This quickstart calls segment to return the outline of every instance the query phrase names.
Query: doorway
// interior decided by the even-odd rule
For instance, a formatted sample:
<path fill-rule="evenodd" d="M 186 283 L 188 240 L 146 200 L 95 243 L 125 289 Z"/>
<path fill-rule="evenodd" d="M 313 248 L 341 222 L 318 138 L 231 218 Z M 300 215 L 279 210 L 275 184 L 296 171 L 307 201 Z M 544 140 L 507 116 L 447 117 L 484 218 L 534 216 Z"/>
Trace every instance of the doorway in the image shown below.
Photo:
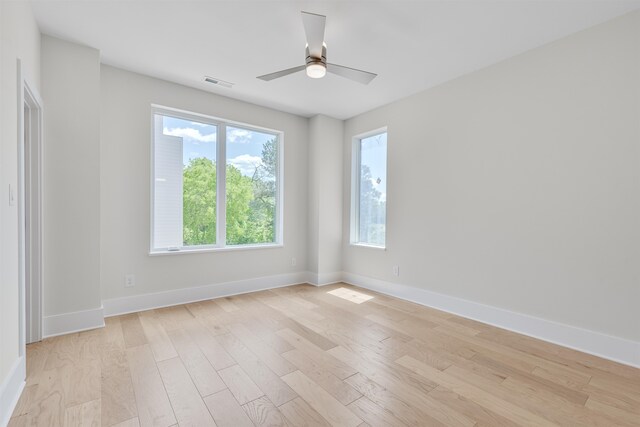
<path fill-rule="evenodd" d="M 34 86 L 26 78 L 20 61 L 18 61 L 18 202 L 19 224 L 19 284 L 20 306 L 20 353 L 24 352 L 25 344 L 41 341 L 43 333 L 43 315 L 42 304 L 43 286 L 42 227 L 42 196 L 43 188 L 42 179 L 43 131 L 42 127 L 43 117 L 42 101 Z"/>

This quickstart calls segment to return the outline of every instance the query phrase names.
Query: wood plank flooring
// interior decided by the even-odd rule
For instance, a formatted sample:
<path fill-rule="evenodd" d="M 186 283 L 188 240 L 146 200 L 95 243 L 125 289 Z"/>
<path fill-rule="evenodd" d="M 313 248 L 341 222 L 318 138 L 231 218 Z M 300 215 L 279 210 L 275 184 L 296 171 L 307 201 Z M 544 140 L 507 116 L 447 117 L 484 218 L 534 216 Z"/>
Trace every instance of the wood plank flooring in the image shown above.
<path fill-rule="evenodd" d="M 556 426 L 640 426 L 640 370 L 432 309 L 343 284 L 321 287 L 300 285 L 109 318 L 105 328 L 48 339 L 27 347 L 27 385 L 10 421 L 10 426 L 300 426 Z"/>

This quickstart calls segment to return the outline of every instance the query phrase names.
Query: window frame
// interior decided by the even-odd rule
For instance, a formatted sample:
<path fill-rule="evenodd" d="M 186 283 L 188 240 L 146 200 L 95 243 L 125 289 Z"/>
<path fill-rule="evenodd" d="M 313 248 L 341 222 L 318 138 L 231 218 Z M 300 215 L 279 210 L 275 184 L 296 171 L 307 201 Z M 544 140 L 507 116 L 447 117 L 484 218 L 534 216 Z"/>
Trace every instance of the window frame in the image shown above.
<path fill-rule="evenodd" d="M 385 133 L 387 134 L 387 147 L 385 147 L 385 172 L 387 176 L 387 184 L 388 182 L 388 130 L 386 126 L 356 135 L 352 137 L 351 163 L 351 194 L 350 201 L 351 205 L 350 226 L 350 246 L 369 248 L 380 250 L 386 250 L 387 242 L 387 205 L 385 201 L 385 241 L 384 245 L 378 245 L 360 241 L 360 185 L 361 163 L 361 144 L 362 140 L 367 138 Z"/>
<path fill-rule="evenodd" d="M 284 246 L 284 208 L 284 131 L 253 125 L 203 114 L 155 104 L 151 104 L 150 119 L 151 128 L 150 137 L 150 220 L 149 255 L 153 256 L 222 251 L 230 251 L 275 248 Z M 207 245 L 181 246 L 177 248 L 156 248 L 154 244 L 155 216 L 155 118 L 156 114 L 187 120 L 194 121 L 209 125 L 216 126 L 216 243 Z M 276 137 L 277 152 L 276 167 L 276 190 L 274 242 L 237 245 L 226 245 L 226 168 L 227 164 L 226 151 L 226 134 L 227 126 L 253 131 L 270 134 Z"/>

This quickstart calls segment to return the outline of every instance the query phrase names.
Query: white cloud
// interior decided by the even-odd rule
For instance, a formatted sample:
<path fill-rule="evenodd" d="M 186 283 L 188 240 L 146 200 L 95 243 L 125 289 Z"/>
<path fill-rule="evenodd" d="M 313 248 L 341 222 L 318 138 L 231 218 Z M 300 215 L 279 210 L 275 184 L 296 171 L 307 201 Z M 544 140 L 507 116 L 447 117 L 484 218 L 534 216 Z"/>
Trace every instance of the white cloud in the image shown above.
<path fill-rule="evenodd" d="M 252 176 L 255 172 L 256 168 L 262 165 L 262 159 L 258 156 L 252 156 L 248 154 L 244 154 L 233 158 L 229 159 L 229 163 L 230 163 L 240 170 L 243 175 L 248 176 Z"/>
<path fill-rule="evenodd" d="M 212 125 L 204 123 L 197 122 L 191 121 L 190 124 L 193 125 L 200 127 L 205 127 L 212 126 Z"/>
<path fill-rule="evenodd" d="M 216 136 L 215 132 L 210 134 L 203 135 L 198 129 L 190 128 L 166 128 L 166 126 L 163 130 L 163 134 L 174 136 L 186 138 L 194 140 L 198 142 L 216 142 Z"/>
<path fill-rule="evenodd" d="M 232 143 L 249 143 L 252 138 L 252 132 L 248 130 L 235 128 L 231 128 L 227 133 L 227 140 Z"/>

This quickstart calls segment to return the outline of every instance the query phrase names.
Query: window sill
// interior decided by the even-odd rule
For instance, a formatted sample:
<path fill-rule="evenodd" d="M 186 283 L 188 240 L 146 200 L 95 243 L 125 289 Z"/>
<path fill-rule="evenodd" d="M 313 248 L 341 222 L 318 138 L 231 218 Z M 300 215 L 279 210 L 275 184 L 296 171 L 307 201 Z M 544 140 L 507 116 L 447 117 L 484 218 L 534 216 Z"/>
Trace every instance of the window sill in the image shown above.
<path fill-rule="evenodd" d="M 263 249 L 282 248 L 284 244 L 258 244 L 254 245 L 244 245 L 221 247 L 194 248 L 192 249 L 183 249 L 175 251 L 163 250 L 152 250 L 149 252 L 149 256 L 182 255 L 196 253 L 219 252 L 241 251 L 250 250 Z"/>
<path fill-rule="evenodd" d="M 379 246 L 362 243 L 350 243 L 350 246 L 366 248 L 377 250 L 386 251 L 386 246 Z"/>

